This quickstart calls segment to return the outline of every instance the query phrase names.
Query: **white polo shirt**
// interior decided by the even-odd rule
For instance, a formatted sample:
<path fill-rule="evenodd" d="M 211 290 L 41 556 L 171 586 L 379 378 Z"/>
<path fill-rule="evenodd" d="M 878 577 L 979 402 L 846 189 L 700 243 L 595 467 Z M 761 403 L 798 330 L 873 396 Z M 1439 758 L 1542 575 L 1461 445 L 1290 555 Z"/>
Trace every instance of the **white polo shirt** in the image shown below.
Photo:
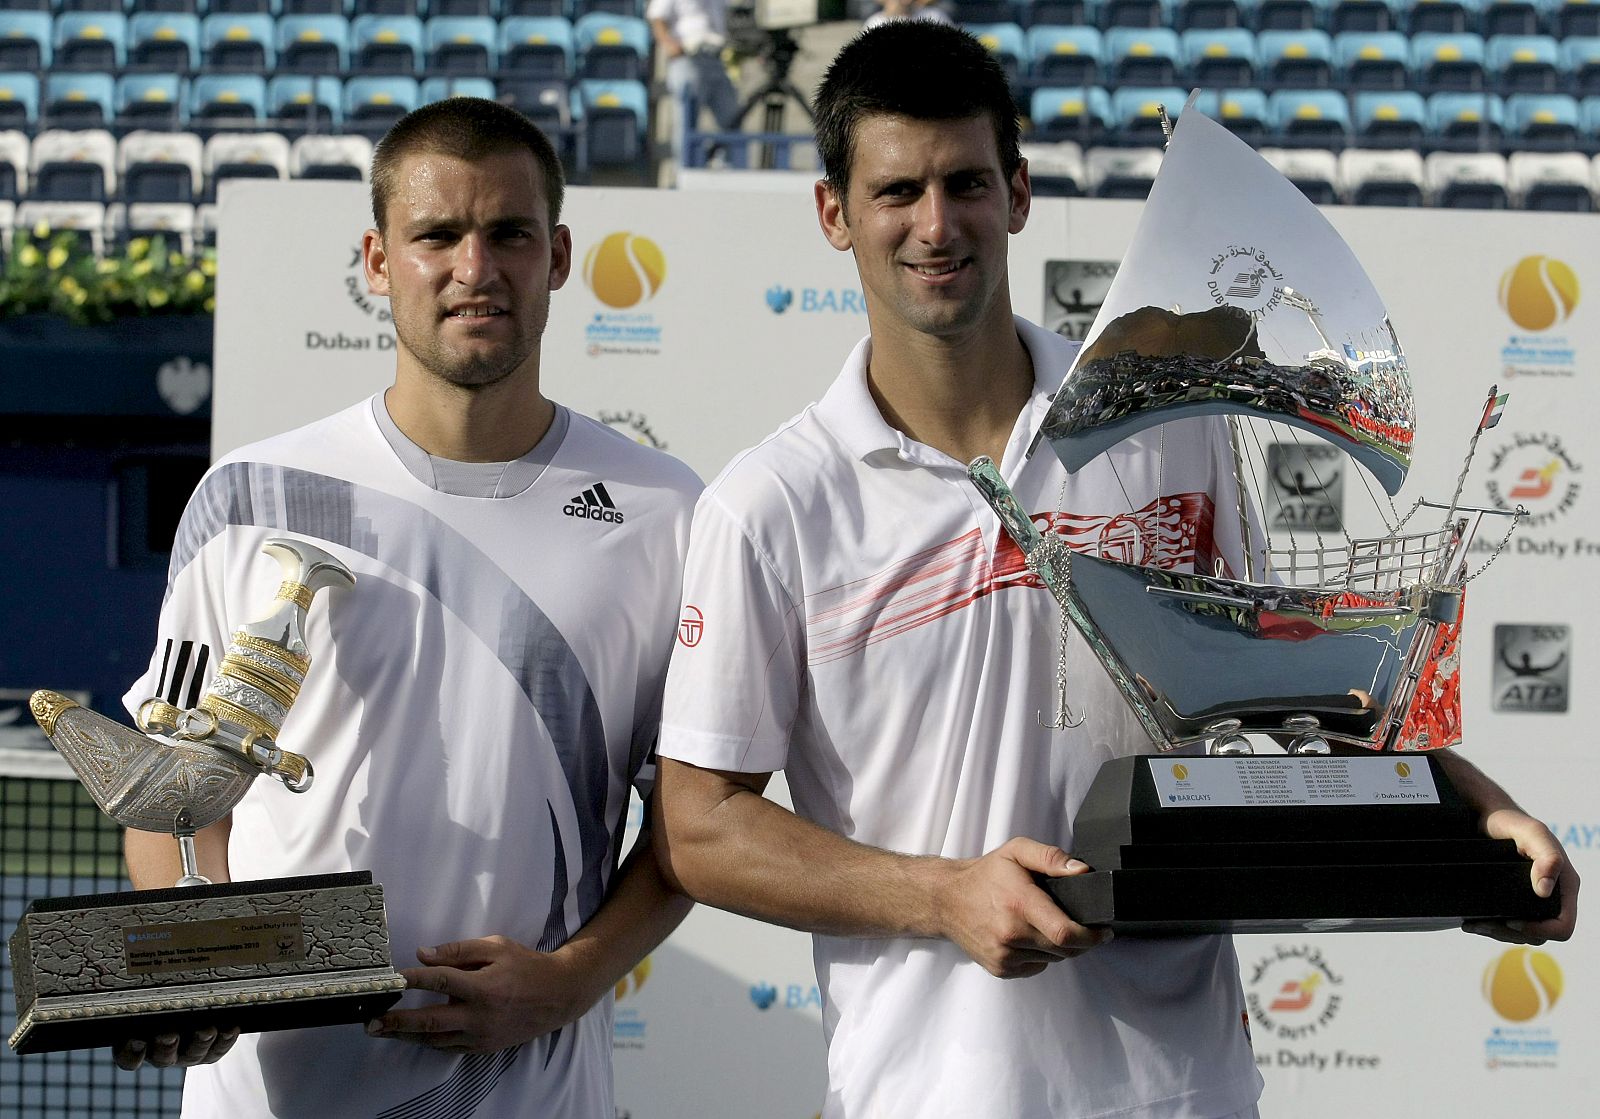
<path fill-rule="evenodd" d="M 846 837 L 897 852 L 973 858 L 1020 834 L 1071 848 L 1071 820 L 1101 762 L 1150 749 L 1147 738 L 1081 639 L 1070 643 L 1071 702 L 1086 721 L 1075 730 L 1046 730 L 1037 717 L 1052 708 L 1059 613 L 958 462 L 888 426 L 866 388 L 870 338 L 857 347 L 825 397 L 726 468 L 697 504 L 685 577 L 684 615 L 668 678 L 660 753 L 698 766 L 744 772 L 785 771 L 798 814 Z M 1231 940 L 1224 937 L 1117 941 L 1025 980 L 997 980 L 946 941 L 815 937 L 829 1046 L 828 1116 L 1220 1116 L 1247 1109 L 1260 1093 Z M 1235 483 L 1223 420 L 1180 420 L 1126 441 L 1070 478 L 1048 449 L 1023 457 L 1074 352 L 1069 342 L 1018 318 L 1016 326 L 1034 361 L 1035 392 L 1010 436 L 1000 470 L 1037 523 L 1077 549 L 1171 568 L 1212 570 L 1218 546 L 1231 572 L 1241 568 L 1231 516 Z"/>

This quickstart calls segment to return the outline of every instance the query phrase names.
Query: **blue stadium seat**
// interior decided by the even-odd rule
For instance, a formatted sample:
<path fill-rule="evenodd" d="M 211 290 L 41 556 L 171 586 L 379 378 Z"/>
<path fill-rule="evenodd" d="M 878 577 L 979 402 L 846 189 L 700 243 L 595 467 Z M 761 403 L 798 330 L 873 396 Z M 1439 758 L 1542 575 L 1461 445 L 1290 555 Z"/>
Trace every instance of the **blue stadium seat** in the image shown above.
<path fill-rule="evenodd" d="M 206 71 L 244 72 L 259 75 L 274 68 L 276 55 L 275 46 L 276 29 L 272 17 L 262 14 L 213 14 L 205 17 L 201 26 L 201 35 Z"/>
<path fill-rule="evenodd" d="M 1478 16 L 1478 31 L 1487 38 L 1499 35 L 1533 35 L 1541 32 L 1544 22 L 1541 6 L 1536 0 L 1485 0 Z"/>
<path fill-rule="evenodd" d="M 564 79 L 501 75 L 496 84 L 497 97 L 526 116 L 544 131 L 559 148 L 563 148 L 571 137 L 573 91 Z"/>
<path fill-rule="evenodd" d="M 576 74 L 576 47 L 572 26 L 566 19 L 558 17 L 511 17 L 501 21 L 499 28 L 500 73 L 523 75 L 535 78 L 570 78 Z"/>
<path fill-rule="evenodd" d="M 200 64 L 200 20 L 194 13 L 161 13 L 139 12 L 130 17 L 128 33 L 128 67 L 185 74 L 198 69 Z"/>
<path fill-rule="evenodd" d="M 1111 125 L 1111 101 L 1106 91 L 1098 87 L 1043 87 L 1035 90 L 1031 97 L 1029 114 L 1033 124 L 1033 138 L 1045 141 L 1072 139 L 1085 144 L 1097 140 Z"/>
<path fill-rule="evenodd" d="M 1241 139 L 1253 145 L 1259 145 L 1270 137 L 1270 112 L 1266 94 L 1256 89 L 1229 89 L 1225 90 L 1203 90 L 1194 107 L 1218 122 Z"/>
<path fill-rule="evenodd" d="M 1028 52 L 1027 44 L 1022 28 L 1014 23 L 969 25 L 965 28 L 995 57 L 1004 71 L 1008 81 L 1014 85 L 1024 70 Z"/>
<path fill-rule="evenodd" d="M 1580 128 L 1584 137 L 1588 142 L 1593 143 L 1600 140 L 1600 95 L 1593 95 L 1582 98 L 1579 109 L 1579 116 Z"/>
<path fill-rule="evenodd" d="M 52 65 L 53 38 L 51 17 L 49 12 L 0 10 L 0 71 L 9 72 L 46 70 Z"/>
<path fill-rule="evenodd" d="M 126 62 L 127 20 L 122 13 L 64 12 L 55 19 L 52 70 L 119 70 Z"/>
<path fill-rule="evenodd" d="M 87 129 L 108 127 L 114 119 L 114 78 L 107 73 L 56 71 L 45 76 L 40 108 L 40 119 L 42 127 L 58 129 Z"/>
<path fill-rule="evenodd" d="M 351 0 L 350 15 L 357 17 L 368 15 L 413 18 L 420 19 L 426 10 L 426 0 Z"/>
<path fill-rule="evenodd" d="M 1506 135 L 1511 144 L 1518 147 L 1533 146 L 1546 149 L 1569 148 L 1577 145 L 1580 129 L 1579 103 L 1575 97 L 1565 94 L 1518 93 L 1506 98 Z"/>
<path fill-rule="evenodd" d="M 34 73 L 20 72 L 0 72 L 0 129 L 22 128 L 29 129 L 37 122 L 39 109 L 40 85 L 38 77 Z"/>
<path fill-rule="evenodd" d="M 203 74 L 190 81 L 189 116 L 192 125 L 211 127 L 255 126 L 266 116 L 266 80 L 258 74 Z"/>
<path fill-rule="evenodd" d="M 1506 92 L 1556 92 L 1558 88 L 1559 54 L 1556 39 L 1540 35 L 1501 35 L 1488 40 L 1486 52 L 1488 78 Z"/>
<path fill-rule="evenodd" d="M 1405 30 L 1414 35 L 1426 33 L 1441 34 L 1459 34 L 1477 30 L 1477 16 L 1483 5 L 1482 0 L 1413 0 Z"/>
<path fill-rule="evenodd" d="M 126 7 L 121 0 L 57 0 L 58 11 L 69 12 L 123 13 Z"/>
<path fill-rule="evenodd" d="M 269 82 L 267 92 L 267 109 L 276 129 L 284 132 L 337 130 L 342 124 L 342 86 L 338 78 L 330 75 L 279 74 Z"/>
<path fill-rule="evenodd" d="M 578 104 L 581 110 L 582 142 L 580 160 L 585 169 L 636 166 L 645 154 L 648 120 L 648 94 L 642 82 L 635 81 L 586 80 L 578 84 Z"/>
<path fill-rule="evenodd" d="M 590 80 L 640 81 L 648 80 L 651 37 L 649 26 L 643 19 L 601 12 L 590 12 L 579 17 L 574 23 L 574 36 L 578 57 L 578 71 L 581 77 Z M 1020 43 L 1021 33 L 1018 28 L 1017 35 Z"/>
<path fill-rule="evenodd" d="M 1168 86 L 1177 83 L 1181 48 L 1177 33 L 1165 27 L 1151 29 L 1127 27 L 1117 27 L 1106 31 L 1105 48 L 1108 72 L 1115 82 L 1140 86 Z"/>
<path fill-rule="evenodd" d="M 344 92 L 344 117 L 346 130 L 380 134 L 407 112 L 418 106 L 420 93 L 417 81 L 409 76 L 358 76 L 346 80 Z"/>
<path fill-rule="evenodd" d="M 1030 77 L 1037 81 L 1066 86 L 1097 84 L 1103 77 L 1103 39 L 1100 31 L 1092 27 L 1034 26 L 1027 33 Z"/>
<path fill-rule="evenodd" d="M 1414 81 L 1419 89 L 1462 91 L 1484 90 L 1486 81 L 1484 64 L 1485 56 L 1483 40 L 1476 34 L 1425 34 L 1413 35 L 1411 59 Z"/>
<path fill-rule="evenodd" d="M 1145 143 L 1159 145 L 1165 142 L 1160 123 L 1160 109 L 1164 107 L 1171 120 L 1176 120 L 1186 100 L 1186 93 L 1178 87 L 1121 87 L 1111 94 L 1111 117 L 1118 141 L 1125 144 Z"/>
<path fill-rule="evenodd" d="M 497 94 L 493 83 L 489 78 L 467 75 L 431 78 L 424 80 L 421 86 L 419 104 L 427 104 L 453 97 L 472 97 L 493 100 Z"/>
<path fill-rule="evenodd" d="M 1332 41 L 1327 33 L 1319 30 L 1303 31 L 1270 30 L 1257 34 L 1257 73 L 1261 79 L 1299 88 L 1322 88 L 1332 85 Z"/>
<path fill-rule="evenodd" d="M 1364 147 L 1421 147 L 1427 130 L 1427 106 L 1421 95 L 1410 90 L 1382 91 L 1365 90 L 1354 93 L 1355 141 Z"/>
<path fill-rule="evenodd" d="M 277 15 L 282 8 L 281 0 L 201 0 L 197 10 L 202 14 L 260 14 Z"/>
<path fill-rule="evenodd" d="M 1492 145 L 1499 142 L 1504 127 L 1504 104 L 1499 96 L 1480 92 L 1444 91 L 1428 96 L 1428 123 L 1430 137 L 1442 140 L 1454 140 L 1477 144 Z"/>
<path fill-rule="evenodd" d="M 1077 26 L 1091 24 L 1094 16 L 1093 0 L 1033 0 L 1022 4 L 1018 9 L 1026 26 Z"/>
<path fill-rule="evenodd" d="M 279 17 L 276 27 L 277 68 L 280 72 L 287 71 L 298 74 L 340 74 L 349 67 L 349 24 L 343 15 L 319 14 L 302 14 Z"/>
<path fill-rule="evenodd" d="M 1317 28 L 1321 20 L 1321 8 L 1315 0 L 1256 0 L 1253 4 L 1253 24 L 1258 32 L 1277 30 L 1311 30 Z"/>
<path fill-rule="evenodd" d="M 1169 26 L 1165 0 L 1098 0 L 1098 12 L 1100 25 L 1107 30 L 1119 28 L 1151 29 Z"/>
<path fill-rule="evenodd" d="M 265 0 L 271 7 L 265 10 L 274 11 L 278 16 L 323 15 L 347 16 L 347 6 L 345 0 L 280 0 Z M 208 0 L 212 11 L 216 11 L 216 0 Z M 241 0 L 245 3 L 261 2 L 261 0 Z"/>
<path fill-rule="evenodd" d="M 467 76 L 486 76 L 494 71 L 497 63 L 497 25 L 493 19 L 482 16 L 444 16 L 429 19 L 423 28 L 428 70 Z"/>
<path fill-rule="evenodd" d="M 1189 83 L 1204 88 L 1244 87 L 1252 85 L 1254 80 L 1255 40 L 1253 33 L 1242 28 L 1188 29 L 1182 34 L 1183 66 Z"/>
<path fill-rule="evenodd" d="M 1559 52 L 1562 86 L 1582 96 L 1600 93 L 1600 36 L 1578 36 L 1561 41 Z"/>
<path fill-rule="evenodd" d="M 1248 24 L 1247 3 L 1240 0 L 1176 0 L 1174 15 L 1174 26 L 1180 30 L 1210 30 L 1234 28 L 1245 28 Z"/>
<path fill-rule="evenodd" d="M 956 23 L 963 26 L 1007 22 L 1012 22 L 1014 17 L 1013 5 L 1010 0 L 955 0 L 949 12 Z M 577 10 L 581 12 L 595 10 L 592 5 L 587 5 L 580 0 Z"/>
<path fill-rule="evenodd" d="M 1327 89 L 1279 90 L 1269 97 L 1270 124 L 1276 137 L 1283 143 L 1305 143 L 1337 149 L 1347 142 L 1352 126 L 1348 103 L 1343 93 Z"/>
<path fill-rule="evenodd" d="M 1410 6 L 1410 0 L 1333 0 L 1325 20 L 1326 29 L 1333 34 L 1352 31 L 1381 32 L 1400 29 L 1400 10 Z"/>
<path fill-rule="evenodd" d="M 1409 77 L 1409 40 L 1404 34 L 1397 32 L 1370 33 L 1360 32 L 1345 32 L 1336 37 L 1334 43 L 1334 66 L 1339 79 L 1351 87 L 1361 89 L 1404 90 Z"/>
<path fill-rule="evenodd" d="M 571 13 L 571 4 L 566 0 L 501 0 L 500 17 L 504 19 L 514 17 L 557 18 L 569 18 Z"/>
<path fill-rule="evenodd" d="M 355 17 L 351 25 L 351 70 L 365 74 L 410 75 L 416 71 L 424 57 L 422 23 L 414 16 L 394 16 L 367 14 Z"/>
<path fill-rule="evenodd" d="M 1600 5 L 1588 0 L 1544 0 L 1548 6 L 1546 23 L 1553 34 L 1562 39 L 1578 36 L 1600 36 Z"/>
<path fill-rule="evenodd" d="M 586 14 L 595 13 L 622 16 L 630 18 L 643 18 L 645 6 L 644 0 L 573 0 L 572 13 L 575 21 Z"/>
<path fill-rule="evenodd" d="M 495 17 L 498 13 L 498 5 L 495 0 L 429 0 L 427 12 L 430 17 Z"/>
<path fill-rule="evenodd" d="M 198 15 L 205 9 L 204 0 L 131 0 L 127 6 L 130 14 L 142 12 L 184 14 Z"/>
<path fill-rule="evenodd" d="M 185 82 L 177 74 L 163 73 L 124 74 L 116 83 L 114 98 L 116 124 L 119 129 L 146 129 L 160 131 L 174 131 L 184 126 Z"/>

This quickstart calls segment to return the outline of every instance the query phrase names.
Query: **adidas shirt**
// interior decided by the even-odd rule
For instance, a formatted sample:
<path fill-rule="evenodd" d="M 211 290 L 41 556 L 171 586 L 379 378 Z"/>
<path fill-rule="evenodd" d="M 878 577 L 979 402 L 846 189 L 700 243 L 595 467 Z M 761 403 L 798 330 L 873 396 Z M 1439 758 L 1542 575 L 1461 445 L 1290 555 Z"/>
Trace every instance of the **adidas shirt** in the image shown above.
<path fill-rule="evenodd" d="M 824 398 L 729 466 L 698 502 L 684 582 L 684 623 L 669 673 L 660 754 L 703 767 L 744 772 L 784 771 L 798 814 L 846 837 L 897 852 L 973 858 L 1021 834 L 1072 849 L 1071 820 L 1097 770 L 1109 757 L 1151 750 L 1147 739 L 1081 638 L 1070 642 L 1070 700 L 1083 725 L 1055 732 L 1039 725 L 1054 707 L 1059 612 L 958 462 L 889 427 L 866 388 L 870 338 L 859 345 Z M 1250 1109 L 1262 1088 L 1246 1032 L 1236 958 L 1228 937 L 1116 941 L 1024 980 L 995 979 L 948 941 L 814 937 L 828 1043 L 828 1119 L 1019 1117 L 1216 1117 Z M 1241 568 L 1235 528 L 1217 510 L 1232 508 L 1235 483 L 1222 419 L 1182 420 L 1127 440 L 1069 479 L 1049 448 L 1023 458 L 1074 353 L 1070 342 L 1017 319 L 1035 368 L 1035 394 L 1016 422 L 1000 469 L 1042 531 L 1055 531 L 1074 549 L 1182 569 Z"/>
<path fill-rule="evenodd" d="M 353 590 L 318 593 L 306 629 L 313 664 L 279 742 L 313 761 L 316 777 L 310 792 L 296 796 L 271 779 L 258 780 L 234 812 L 228 859 L 235 880 L 366 869 L 384 889 L 395 966 L 416 966 L 416 948 L 498 933 L 545 951 L 561 945 L 600 906 L 617 859 L 631 783 L 649 780 L 667 655 L 674 635 L 682 553 L 698 481 L 687 467 L 564 408 L 538 448 L 509 464 L 454 464 L 432 459 L 397 432 L 378 397 L 306 427 L 230 454 L 209 472 L 188 505 L 177 535 L 158 642 L 149 670 L 127 693 L 129 711 L 156 693 L 189 705 L 201 695 L 235 625 L 262 616 L 281 579 L 277 562 L 260 551 L 266 537 L 285 534 L 309 539 L 341 558 L 357 576 Z M 575 1023 L 524 1046 L 485 1056 L 464 1056 L 366 1036 L 360 1024 L 243 1036 L 225 1059 L 187 1072 L 184 1116 L 448 1119 L 538 1116 L 613 1119 L 610 998 Z M 401 1006 L 424 1005 L 439 996 L 408 992 Z"/>

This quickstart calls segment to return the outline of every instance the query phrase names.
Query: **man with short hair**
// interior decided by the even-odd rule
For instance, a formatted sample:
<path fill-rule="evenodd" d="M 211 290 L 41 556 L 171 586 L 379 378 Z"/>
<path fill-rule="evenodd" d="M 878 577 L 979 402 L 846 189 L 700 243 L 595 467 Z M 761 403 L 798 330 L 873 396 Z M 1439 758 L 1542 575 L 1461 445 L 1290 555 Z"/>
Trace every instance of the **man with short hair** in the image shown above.
<path fill-rule="evenodd" d="M 674 649 L 661 732 L 657 846 L 670 878 L 699 901 L 812 932 L 829 1047 L 826 1117 L 1253 1116 L 1260 1088 L 1231 939 L 1221 936 L 1138 940 L 1076 925 L 1034 881 L 1088 870 L 1070 855 L 1072 817 L 1103 761 L 1147 748 L 1143 731 L 1081 639 L 1067 647 L 1078 723 L 1041 725 L 1040 701 L 1054 692 L 1059 613 L 965 473 L 971 458 L 990 455 L 1025 508 L 1071 547 L 1092 549 L 1163 520 L 1149 563 L 1178 570 L 1243 569 L 1232 519 L 1212 515 L 1237 495 L 1223 420 L 1182 419 L 1125 441 L 1071 477 L 1051 453 L 1025 454 L 1074 353 L 1073 344 L 1011 314 L 1006 241 L 1027 223 L 1031 192 L 1010 91 L 998 66 L 971 35 L 926 22 L 893 22 L 861 34 L 834 60 L 817 97 L 817 142 L 827 176 L 814 193 L 821 229 L 833 248 L 855 254 L 871 327 L 824 398 L 732 463 L 699 500 L 685 573 L 684 609 L 701 620 L 696 641 Z M 1493 832 L 1516 836 L 1539 878 L 1559 878 L 1564 899 L 1578 886 L 1553 837 L 1479 776 L 1467 781 Z M 795 813 L 760 795 L 775 770 L 784 769 Z M 1532 938 L 1571 933 L 1570 905 L 1560 921 L 1501 933 Z"/>
<path fill-rule="evenodd" d="M 244 1036 L 225 1058 L 188 1073 L 186 1116 L 563 1116 L 612 1119 L 611 989 L 682 917 L 689 906 L 663 883 L 646 834 L 618 870 L 630 786 L 647 792 L 689 513 L 700 483 L 685 466 L 550 401 L 541 391 L 540 345 L 551 300 L 571 269 L 571 233 L 559 223 L 563 173 L 548 139 L 520 114 L 489 101 L 451 98 L 408 114 L 379 143 L 371 175 L 375 226 L 362 240 L 366 277 L 373 293 L 389 297 L 398 344 L 394 386 L 324 420 L 226 455 L 202 481 L 178 529 L 156 655 L 127 702 L 191 686 L 164 651 L 184 644 L 214 664 L 232 626 L 254 616 L 279 579 L 261 541 L 286 532 L 307 538 L 341 558 L 356 574 L 355 588 L 325 597 L 308 619 L 312 666 L 281 741 L 314 762 L 317 783 L 304 798 L 259 781 L 227 820 L 198 835 L 203 872 L 218 881 L 365 869 L 384 885 L 393 955 L 419 993 L 373 1023 Z M 121 1046 L 124 1065 L 214 1062 L 233 1040 L 208 1031 Z M 130 832 L 127 857 L 136 886 L 169 886 L 176 876 L 177 850 L 169 836 Z"/>

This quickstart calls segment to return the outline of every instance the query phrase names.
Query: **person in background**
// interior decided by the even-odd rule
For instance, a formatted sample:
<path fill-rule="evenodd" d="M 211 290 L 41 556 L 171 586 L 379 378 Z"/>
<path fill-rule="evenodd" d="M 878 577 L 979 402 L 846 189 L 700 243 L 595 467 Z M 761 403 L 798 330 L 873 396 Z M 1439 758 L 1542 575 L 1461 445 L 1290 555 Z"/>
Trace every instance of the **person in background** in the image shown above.
<path fill-rule="evenodd" d="M 727 0 L 650 0 L 645 12 L 657 44 L 667 60 L 666 82 L 677 109 L 672 151 L 681 162 L 686 156 L 686 135 L 698 122 L 684 111 L 685 93 L 693 97 L 696 117 L 701 109 L 708 111 L 718 130 L 728 132 L 739 129 L 741 121 L 739 97 L 722 63 L 721 53 L 727 41 Z"/>

